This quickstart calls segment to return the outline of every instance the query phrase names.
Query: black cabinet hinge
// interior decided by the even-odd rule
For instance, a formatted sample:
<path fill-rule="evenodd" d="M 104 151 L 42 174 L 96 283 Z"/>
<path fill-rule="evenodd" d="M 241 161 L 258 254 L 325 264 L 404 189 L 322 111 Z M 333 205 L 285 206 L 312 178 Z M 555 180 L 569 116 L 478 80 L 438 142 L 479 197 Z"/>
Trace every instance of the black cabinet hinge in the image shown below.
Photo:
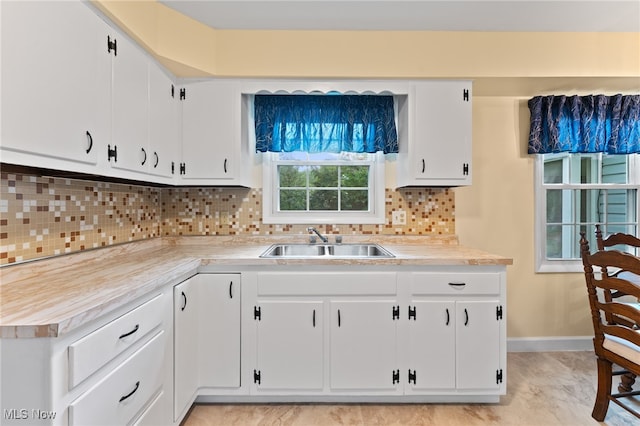
<path fill-rule="evenodd" d="M 186 163 L 180 163 L 179 168 L 179 174 L 181 175 L 185 175 L 186 173 Z"/>
<path fill-rule="evenodd" d="M 261 320 L 261 308 L 258 306 L 254 306 L 254 320 Z"/>
<path fill-rule="evenodd" d="M 416 309 L 415 305 L 414 307 L 409 306 L 408 309 L 408 318 L 410 321 L 412 318 L 415 322 L 416 318 Z"/>
<path fill-rule="evenodd" d="M 398 306 L 393 306 L 392 311 L 392 319 L 394 320 L 399 319 L 400 315 L 400 307 Z"/>
<path fill-rule="evenodd" d="M 113 149 L 112 150 L 110 145 L 109 143 L 108 148 L 108 161 L 110 161 L 112 157 L 114 160 L 114 162 L 117 162 L 117 147 L 115 144 Z"/>
<path fill-rule="evenodd" d="M 400 382 L 400 371 L 399 369 L 397 370 L 393 370 L 392 373 L 392 384 L 395 384 Z"/>
<path fill-rule="evenodd" d="M 408 383 L 412 383 L 413 382 L 414 386 L 416 383 L 416 370 L 413 370 L 413 373 L 409 368 L 408 373 Z"/>
<path fill-rule="evenodd" d="M 501 305 L 498 305 L 496 309 L 496 319 L 499 320 L 503 319 L 503 309 Z"/>
<path fill-rule="evenodd" d="M 497 371 L 496 369 L 496 383 L 498 384 L 502 383 L 503 379 L 503 371 L 502 369 L 498 369 Z"/>
<path fill-rule="evenodd" d="M 107 41 L 108 53 L 111 53 L 112 49 L 115 57 L 116 55 L 117 57 L 117 40 L 114 38 L 112 41 L 109 35 L 107 37 Z"/>
<path fill-rule="evenodd" d="M 254 376 L 254 383 L 261 384 L 261 371 L 257 370 L 254 369 L 253 378 Z"/>
<path fill-rule="evenodd" d="M 182 100 L 186 99 L 186 90 L 185 88 L 181 88 L 179 93 L 180 93 L 179 99 Z"/>
<path fill-rule="evenodd" d="M 467 89 L 463 89 L 463 101 L 467 101 L 468 103 L 469 99 L 469 90 Z"/>
<path fill-rule="evenodd" d="M 463 163 L 463 175 L 467 176 L 469 173 L 469 164 L 467 163 Z"/>

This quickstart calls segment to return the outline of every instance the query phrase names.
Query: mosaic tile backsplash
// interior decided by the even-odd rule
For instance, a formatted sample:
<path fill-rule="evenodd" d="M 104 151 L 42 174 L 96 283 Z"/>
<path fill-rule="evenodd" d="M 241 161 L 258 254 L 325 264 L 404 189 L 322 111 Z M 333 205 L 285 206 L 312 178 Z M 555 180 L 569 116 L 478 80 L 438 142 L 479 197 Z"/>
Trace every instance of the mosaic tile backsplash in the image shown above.
<path fill-rule="evenodd" d="M 261 235 L 306 233 L 306 225 L 275 225 L 262 223 L 262 190 L 245 188 L 181 187 L 166 188 L 40 176 L 36 173 L 23 171 L 3 164 L 0 174 L 0 266 L 33 259 L 161 236 L 194 235 Z M 455 234 L 454 193 L 450 189 L 438 188 L 385 189 L 386 223 L 378 225 L 314 225 L 320 232 L 330 234 L 385 234 L 426 235 Z M 401 210 L 406 211 L 407 225 L 391 225 L 392 211 Z"/>

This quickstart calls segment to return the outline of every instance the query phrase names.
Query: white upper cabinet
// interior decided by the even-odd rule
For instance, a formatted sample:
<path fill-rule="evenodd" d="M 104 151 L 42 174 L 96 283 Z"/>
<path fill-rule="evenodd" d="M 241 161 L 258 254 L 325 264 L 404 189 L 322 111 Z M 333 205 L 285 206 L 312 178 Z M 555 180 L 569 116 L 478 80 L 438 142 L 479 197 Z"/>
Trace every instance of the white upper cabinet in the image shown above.
<path fill-rule="evenodd" d="M 472 132 L 471 101 L 471 81 L 437 81 L 421 81 L 415 84 L 413 96 L 409 103 L 408 132 L 408 143 L 400 146 L 400 152 L 398 157 L 397 186 L 458 186 L 471 184 L 471 136 Z"/>
<path fill-rule="evenodd" d="M 111 84 L 110 55 L 107 49 L 108 26 L 82 2 L 1 2 L 2 108 L 2 131 L 0 147 L 1 161 L 9 163 L 82 172 L 94 172 L 100 155 L 104 155 L 110 135 L 110 96 Z"/>
<path fill-rule="evenodd" d="M 164 72 L 154 64 L 149 64 L 149 142 L 147 152 L 147 164 L 149 174 L 167 177 L 178 176 L 178 164 L 180 160 L 180 150 L 181 143 L 178 89 Z"/>
<path fill-rule="evenodd" d="M 241 131 L 241 95 L 239 82 L 230 80 L 217 80 L 190 84 L 183 88 L 182 98 L 182 161 L 180 165 L 181 183 L 188 184 L 248 186 L 247 175 L 252 164 L 247 147 L 242 144 Z"/>
<path fill-rule="evenodd" d="M 149 90 L 148 59 L 144 53 L 124 36 L 114 33 L 113 38 L 118 42 L 112 64 L 112 100 L 111 104 L 112 112 L 112 135 L 109 147 L 108 159 L 112 167 L 137 172 L 146 172 L 148 163 L 152 160 L 148 151 L 149 134 L 148 129 Z"/>

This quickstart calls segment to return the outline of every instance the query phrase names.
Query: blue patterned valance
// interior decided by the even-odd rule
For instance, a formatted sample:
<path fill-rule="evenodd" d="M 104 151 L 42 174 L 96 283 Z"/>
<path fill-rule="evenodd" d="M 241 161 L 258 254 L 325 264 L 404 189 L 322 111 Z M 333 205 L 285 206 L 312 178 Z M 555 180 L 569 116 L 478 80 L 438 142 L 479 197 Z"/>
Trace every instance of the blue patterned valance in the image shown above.
<path fill-rule="evenodd" d="M 554 153 L 560 152 L 587 153 L 626 154 L 640 152 L 640 95 L 618 95 L 612 96 L 591 95 L 587 96 L 538 96 L 531 99 L 528 103 L 531 114 L 531 121 L 528 150 L 531 154 Z"/>
<path fill-rule="evenodd" d="M 361 95 L 330 95 L 255 95 L 255 116 L 256 152 L 283 152 L 302 151 L 314 153 L 319 152 L 360 152 L 373 153 L 379 151 L 386 153 L 398 153 L 397 133 L 395 123 L 393 96 Z"/>

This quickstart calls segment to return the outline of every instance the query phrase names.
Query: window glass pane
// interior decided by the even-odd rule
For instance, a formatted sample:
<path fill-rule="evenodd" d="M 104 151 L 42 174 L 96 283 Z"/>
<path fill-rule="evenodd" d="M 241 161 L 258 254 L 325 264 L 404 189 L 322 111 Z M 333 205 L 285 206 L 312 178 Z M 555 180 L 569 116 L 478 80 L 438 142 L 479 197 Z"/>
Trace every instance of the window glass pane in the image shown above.
<path fill-rule="evenodd" d="M 602 183 L 628 183 L 628 157 L 624 155 L 604 155 L 602 161 Z"/>
<path fill-rule="evenodd" d="M 306 187 L 306 166 L 281 165 L 277 167 L 280 181 L 280 187 L 289 187 L 287 188 L 296 187 Z"/>
<path fill-rule="evenodd" d="M 544 161 L 544 183 L 548 183 L 550 184 L 563 182 L 563 159 L 557 159 L 550 161 Z"/>
<path fill-rule="evenodd" d="M 350 211 L 368 211 L 368 190 L 346 190 L 341 192 L 341 210 Z"/>
<path fill-rule="evenodd" d="M 309 176 L 309 186 L 311 187 L 338 188 L 338 166 L 313 166 L 310 171 Z"/>
<path fill-rule="evenodd" d="M 307 211 L 306 198 L 307 194 L 306 190 L 286 190 L 282 189 L 284 190 L 280 190 L 280 210 L 285 211 Z"/>
<path fill-rule="evenodd" d="M 338 193 L 337 189 L 335 190 L 309 190 L 309 210 L 338 210 Z"/>
<path fill-rule="evenodd" d="M 546 206 L 547 210 L 546 221 L 548 223 L 562 223 L 563 219 L 563 197 L 568 194 L 570 197 L 570 192 L 563 190 L 547 190 L 546 193 L 547 199 Z"/>
<path fill-rule="evenodd" d="M 369 177 L 369 166 L 341 166 L 341 187 L 357 187 L 364 188 L 368 187 Z"/>
<path fill-rule="evenodd" d="M 548 259 L 577 259 L 580 257 L 579 250 L 580 230 L 585 228 L 584 226 L 578 225 L 547 225 L 546 234 L 546 255 Z"/>
<path fill-rule="evenodd" d="M 554 259 L 562 259 L 562 225 L 547 225 L 546 236 L 546 252 L 547 258 Z"/>
<path fill-rule="evenodd" d="M 572 182 L 576 182 L 588 184 L 591 183 L 598 183 L 599 178 L 598 167 L 599 163 L 597 157 L 586 156 L 573 156 L 577 159 L 571 163 L 574 166 Z M 580 179 L 577 179 L 578 175 Z"/>
<path fill-rule="evenodd" d="M 603 209 L 600 200 L 601 191 L 597 189 L 588 190 L 574 190 L 575 194 L 576 203 L 579 207 L 578 216 L 572 219 L 573 222 L 588 223 L 594 223 L 602 221 L 603 213 Z"/>

